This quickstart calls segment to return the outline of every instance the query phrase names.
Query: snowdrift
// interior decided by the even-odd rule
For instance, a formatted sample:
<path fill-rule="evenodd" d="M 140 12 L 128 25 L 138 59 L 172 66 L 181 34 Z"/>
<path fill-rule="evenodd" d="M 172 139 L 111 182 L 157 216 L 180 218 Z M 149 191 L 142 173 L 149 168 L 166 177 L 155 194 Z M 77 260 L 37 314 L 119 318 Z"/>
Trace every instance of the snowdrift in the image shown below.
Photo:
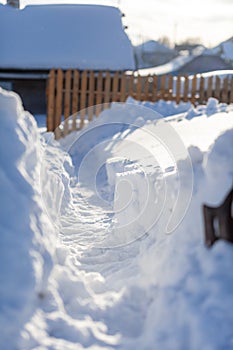
<path fill-rule="evenodd" d="M 122 105 L 113 105 L 111 109 L 104 111 L 100 117 L 79 133 L 73 133 L 58 143 L 51 134 L 40 135 L 32 116 L 23 110 L 20 99 L 14 94 L 0 90 L 1 144 L 1 185 L 2 201 L 0 216 L 1 233 L 0 264 L 2 270 L 0 288 L 0 348 L 19 349 L 119 349 L 208 350 L 231 349 L 233 345 L 233 334 L 232 330 L 233 280 L 232 270 L 233 246 L 221 240 L 208 250 L 204 245 L 202 214 L 201 208 L 204 203 L 215 206 L 220 203 L 232 185 L 233 173 L 233 108 L 210 98 L 208 105 L 195 108 L 189 104 L 175 104 L 162 101 L 156 104 L 141 103 L 131 100 Z M 167 230 L 169 222 L 173 222 L 173 230 Z"/>
<path fill-rule="evenodd" d="M 52 226 L 48 224 L 43 213 L 39 192 L 39 168 L 41 149 L 38 132 L 33 117 L 23 110 L 21 102 L 18 96 L 0 90 L 1 144 L 0 152 L 1 164 L 1 245 L 0 260 L 1 272 L 0 295 L 0 322 L 2 333 L 0 340 L 0 347 L 5 348 L 7 343 L 10 349 L 15 347 L 22 326 L 32 315 L 35 309 L 37 297 L 43 293 L 51 266 L 51 256 L 52 252 L 51 237 L 53 230 Z M 44 233 L 47 226 L 48 232 Z"/>

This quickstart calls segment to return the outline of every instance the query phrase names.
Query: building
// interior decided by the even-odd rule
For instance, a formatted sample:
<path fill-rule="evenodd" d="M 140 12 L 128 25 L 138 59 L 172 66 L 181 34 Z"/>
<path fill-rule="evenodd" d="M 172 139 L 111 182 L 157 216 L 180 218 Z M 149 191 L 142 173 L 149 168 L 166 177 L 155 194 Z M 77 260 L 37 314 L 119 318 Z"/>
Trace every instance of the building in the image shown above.
<path fill-rule="evenodd" d="M 181 74 L 181 75 L 192 74 L 203 73 L 212 71 L 223 70 L 229 70 L 233 68 L 231 64 L 230 63 L 225 61 L 224 59 L 217 55 L 210 55 L 204 54 L 206 55 L 202 55 L 194 56 L 191 60 L 180 67 L 175 71 L 172 73 L 176 75 Z"/>
<path fill-rule="evenodd" d="M 171 49 L 168 47 L 162 44 L 157 41 L 152 40 L 148 40 L 150 41 L 145 42 L 140 45 L 139 45 L 134 48 L 137 65 L 138 69 L 158 66 L 166 63 L 170 61 L 175 57 L 177 56 L 175 50 Z"/>
<path fill-rule="evenodd" d="M 117 7 L 96 5 L 40 5 L 28 6 L 20 11 L 18 0 L 9 0 L 7 5 L 0 5 L 0 30 L 1 34 L 0 41 L 0 86 L 16 91 L 22 98 L 25 108 L 35 114 L 46 113 L 46 82 L 49 70 L 53 68 L 88 70 L 107 70 L 114 71 L 131 70 L 135 68 L 133 48 L 122 24 L 122 13 Z"/>

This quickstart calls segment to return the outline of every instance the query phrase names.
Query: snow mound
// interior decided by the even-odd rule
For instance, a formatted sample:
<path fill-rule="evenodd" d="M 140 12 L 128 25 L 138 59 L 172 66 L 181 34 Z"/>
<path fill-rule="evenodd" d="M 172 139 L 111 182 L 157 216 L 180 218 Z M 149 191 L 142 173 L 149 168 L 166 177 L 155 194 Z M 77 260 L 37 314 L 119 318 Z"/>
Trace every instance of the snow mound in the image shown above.
<path fill-rule="evenodd" d="M 219 55 L 220 56 L 227 61 L 232 62 L 233 62 L 233 37 L 231 37 L 231 38 L 221 43 L 215 47 L 211 49 L 207 49 L 204 51 L 204 55 L 205 54 Z"/>
<path fill-rule="evenodd" d="M 232 144 L 233 136 L 233 115 L 232 106 L 224 106 L 211 98 L 207 106 L 194 107 L 189 104 L 177 106 L 164 102 L 149 108 L 136 103 L 114 104 L 94 121 L 80 132 L 74 132 L 58 143 L 50 133 L 41 138 L 30 115 L 23 110 L 20 99 L 13 93 L 7 93 L 0 90 L 1 144 L 1 191 L 3 200 L 0 213 L 1 243 L 0 323 L 1 329 L 0 348 L 27 350 L 34 349 L 141 349 L 186 350 L 207 349 L 216 350 L 233 348 L 232 322 L 233 288 L 232 262 L 233 248 L 228 242 L 219 241 L 209 250 L 204 245 L 202 211 L 203 204 L 218 205 L 232 186 L 233 168 Z M 165 116 L 173 110 L 178 113 L 166 119 L 152 109 L 159 107 Z M 190 107 L 193 115 L 190 119 Z"/>
<path fill-rule="evenodd" d="M 54 239 L 55 235 L 53 227 L 44 212 L 40 192 L 40 166 L 42 151 L 40 137 L 33 117 L 23 110 L 21 101 L 17 95 L 13 93 L 6 92 L 0 89 L 0 116 L 1 120 L 0 137 L 1 146 L 0 151 L 1 166 L 0 171 L 1 200 L 0 221 L 1 234 L 0 257 L 1 272 L 0 277 L 0 328 L 5 332 L 1 332 L 0 343 L 0 348 L 6 348 L 6 343 L 9 349 L 17 348 L 19 336 L 26 321 L 30 319 L 37 306 L 39 298 L 46 294 L 47 282 L 52 265 L 52 258 L 54 250 Z"/>

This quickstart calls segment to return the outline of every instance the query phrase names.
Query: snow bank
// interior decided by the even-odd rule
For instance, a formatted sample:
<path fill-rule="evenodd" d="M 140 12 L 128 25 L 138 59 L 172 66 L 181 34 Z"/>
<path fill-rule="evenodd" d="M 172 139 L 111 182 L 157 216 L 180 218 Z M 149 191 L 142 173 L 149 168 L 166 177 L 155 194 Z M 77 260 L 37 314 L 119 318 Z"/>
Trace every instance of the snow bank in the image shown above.
<path fill-rule="evenodd" d="M 217 55 L 221 56 L 224 60 L 232 62 L 233 60 L 233 38 L 231 38 L 221 43 L 215 47 L 211 49 L 206 49 L 204 52 L 204 54 L 208 54 Z"/>
<path fill-rule="evenodd" d="M 233 280 L 230 266 L 233 253 L 232 246 L 225 242 L 217 242 L 213 248 L 208 250 L 204 245 L 202 210 L 202 204 L 219 205 L 232 185 L 233 171 L 232 145 L 233 115 L 232 106 L 220 105 L 216 99 L 210 99 L 207 105 L 195 108 L 188 103 L 178 105 L 162 101 L 154 104 L 140 103 L 130 100 L 122 106 L 113 105 L 111 109 L 105 112 L 91 125 L 78 134 L 74 134 L 62 141 L 66 148 L 72 138 L 71 155 L 75 161 L 77 174 L 82 169 L 81 182 L 91 190 L 91 199 L 107 209 L 106 200 L 112 208 L 112 216 L 110 228 L 106 237 L 95 245 L 94 252 L 84 258 L 84 264 L 96 263 L 94 270 L 101 271 L 105 277 L 104 287 L 109 291 L 117 290 L 119 299 L 105 310 L 99 311 L 101 316 L 112 332 L 118 330 L 122 337 L 118 346 L 123 349 L 172 349 L 183 350 L 231 348 L 233 344 L 232 321 L 232 312 L 233 298 L 232 294 Z M 172 127 L 176 135 L 174 143 L 169 144 L 169 136 L 165 148 L 161 138 L 155 140 L 154 130 L 162 122 L 161 116 L 153 111 L 158 111 L 165 115 L 172 113 L 173 117 L 165 119 L 165 123 Z M 172 234 L 165 234 L 168 221 L 178 200 L 179 225 L 173 227 Z M 179 140 L 188 154 L 179 151 L 174 159 L 174 155 Z M 105 165 L 105 169 L 99 177 L 95 176 Z M 180 190 L 184 196 L 179 203 L 178 196 Z M 75 142 L 82 134 L 82 143 Z M 142 214 L 145 208 L 148 215 L 143 218 Z M 192 172 L 190 172 L 189 160 L 192 164 Z"/>
<path fill-rule="evenodd" d="M 232 106 L 226 106 L 210 98 L 208 105 L 195 108 L 189 104 L 177 106 L 164 102 L 147 108 L 133 101 L 120 105 L 116 104 L 101 114 L 98 119 L 78 133 L 74 132 L 58 143 L 53 138 L 52 134 L 45 134 L 41 140 L 31 116 L 22 110 L 21 102 L 15 94 L 0 91 L 1 140 L 1 190 L 3 199 L 0 213 L 2 237 L 1 242 L 0 324 L 1 328 L 0 347 L 4 348 L 29 350 L 39 348 L 55 350 L 66 349 L 119 349 L 208 350 L 231 349 L 233 345 L 232 321 L 233 287 L 232 263 L 233 251 L 232 245 L 220 240 L 209 250 L 204 245 L 202 204 L 219 205 L 232 185 L 233 171 L 233 113 Z M 166 118 L 157 113 L 156 109 L 167 115 L 172 111 L 179 113 Z"/>
<path fill-rule="evenodd" d="M 7 92 L 0 89 L 0 116 L 1 120 L 0 137 L 0 152 L 1 166 L 0 173 L 1 199 L 0 222 L 1 233 L 0 260 L 1 271 L 0 278 L 0 326 L 1 330 L 0 349 L 13 349 L 18 348 L 19 337 L 25 323 L 29 320 L 38 304 L 39 299 L 46 295 L 47 281 L 52 265 L 52 256 L 54 251 L 55 239 L 54 229 L 47 216 L 44 212 L 40 188 L 40 167 L 42 152 L 40 137 L 33 117 L 23 109 L 21 101 L 16 94 Z"/>
<path fill-rule="evenodd" d="M 28 6 L 21 10 L 17 10 L 9 6 L 4 6 L 0 4 L 0 32 L 5 34 L 0 37 L 0 44 L 2 48 L 0 59 L 0 68 L 37 69 L 45 69 L 58 68 L 69 69 L 76 68 L 80 69 L 107 70 L 126 70 L 135 68 L 134 62 L 133 49 L 131 44 L 123 28 L 120 9 L 111 6 L 89 5 L 46 5 Z M 9 23 L 14 23 L 14 25 L 9 25 Z"/>
<path fill-rule="evenodd" d="M 206 105 L 198 105 L 195 107 L 189 102 L 182 102 L 182 101 L 178 104 L 174 101 L 169 101 L 159 100 L 158 102 L 154 102 L 142 101 L 142 102 L 135 100 L 131 97 L 129 97 L 126 102 L 132 104 L 145 107 L 151 109 L 164 117 L 168 117 L 180 114 L 179 118 L 191 119 L 195 117 L 205 115 L 210 116 L 219 112 L 227 112 L 233 110 L 233 105 L 228 105 L 225 103 L 220 103 L 217 99 L 210 97 Z"/>

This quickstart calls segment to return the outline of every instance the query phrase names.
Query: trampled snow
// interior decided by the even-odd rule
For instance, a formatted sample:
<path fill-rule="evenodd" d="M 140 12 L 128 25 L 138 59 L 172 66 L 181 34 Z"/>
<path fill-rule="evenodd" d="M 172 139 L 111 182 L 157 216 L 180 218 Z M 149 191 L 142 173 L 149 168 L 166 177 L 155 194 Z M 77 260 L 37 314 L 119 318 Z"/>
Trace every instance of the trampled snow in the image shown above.
<path fill-rule="evenodd" d="M 79 133 L 73 133 L 59 142 L 55 141 L 51 132 L 40 136 L 32 116 L 22 110 L 21 102 L 16 95 L 1 91 L 1 191 L 3 198 L 0 215 L 2 232 L 0 263 L 2 269 L 0 289 L 1 325 L 0 347 L 12 349 L 111 349 L 216 350 L 233 348 L 233 278 L 232 269 L 233 245 L 220 240 L 209 250 L 204 245 L 202 204 L 219 205 L 232 185 L 233 171 L 233 108 L 210 98 L 207 106 L 194 107 L 189 104 L 176 104 L 160 101 L 157 105 L 139 104 L 132 100 L 122 105 L 115 104 Z"/>

